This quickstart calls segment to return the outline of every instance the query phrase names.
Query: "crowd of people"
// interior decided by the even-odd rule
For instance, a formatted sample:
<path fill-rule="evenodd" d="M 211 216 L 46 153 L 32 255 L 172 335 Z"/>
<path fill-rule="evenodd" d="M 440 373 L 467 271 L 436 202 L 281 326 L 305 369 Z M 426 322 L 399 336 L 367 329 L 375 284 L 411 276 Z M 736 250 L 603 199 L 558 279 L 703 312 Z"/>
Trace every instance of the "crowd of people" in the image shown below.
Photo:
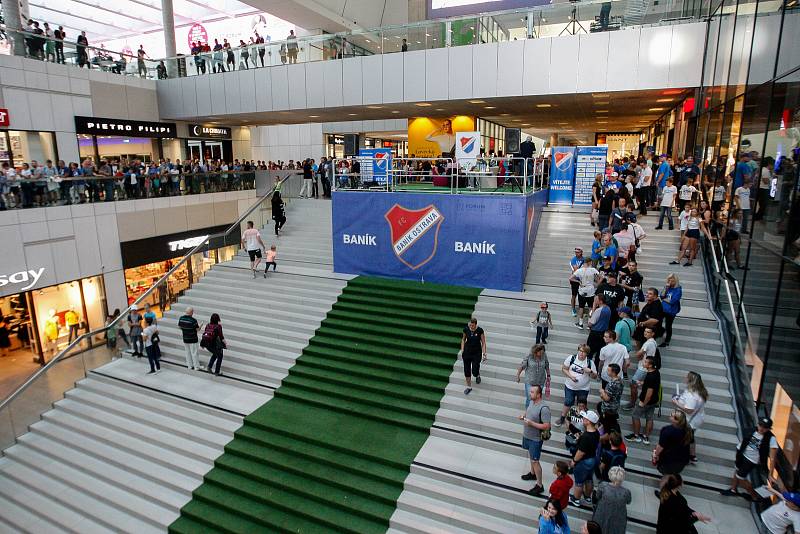
<path fill-rule="evenodd" d="M 569 533 L 568 507 L 592 509 L 592 520 L 582 524 L 582 533 L 625 534 L 632 493 L 624 484 L 630 447 L 653 445 L 648 456 L 661 477 L 655 495 L 658 500 L 657 533 L 676 534 L 694 532 L 694 522 L 710 522 L 711 518 L 691 508 L 682 492 L 684 468 L 698 463 L 696 438 L 703 426 L 709 393 L 699 372 L 687 370 L 683 386 L 671 394 L 663 389 L 661 365 L 668 362 L 674 322 L 680 316 L 683 293 L 678 272 L 668 273 L 661 284 L 652 284 L 638 268 L 637 259 L 647 255 L 644 246 L 648 237 L 641 216 L 658 207 L 659 221 L 649 232 L 668 228 L 681 234 L 673 264 L 691 266 L 698 253 L 699 240 L 716 238 L 719 231 L 745 231 L 741 228 L 711 227 L 725 206 L 719 202 L 712 208 L 716 187 L 704 188 L 690 158 L 674 169 L 663 155 L 654 173 L 649 162 L 616 161 L 607 175 L 598 177 L 590 223 L 597 228 L 588 254 L 578 245 L 567 263 L 573 325 L 587 337 L 552 370 L 546 347 L 555 321 L 548 302 L 541 303 L 530 322 L 536 341 L 517 369 L 516 380 L 523 383 L 525 411 L 519 418 L 522 428 L 522 445 L 530 460 L 529 470 L 520 477 L 534 484 L 529 494 L 548 496 L 539 516 L 539 532 Z M 723 496 L 763 500 L 751 484 L 748 475 L 757 470 L 765 477 L 776 461 L 777 445 L 769 418 L 763 418 L 736 451 L 736 469 Z M 219 315 L 213 313 L 207 325 L 199 324 L 190 307 L 178 322 L 186 349 L 186 366 L 219 374 L 225 342 Z M 463 330 L 460 354 L 464 362 L 465 396 L 481 385 L 480 365 L 487 360 L 487 334 L 473 318 Z M 336 161 L 323 157 L 319 163 L 310 158 L 299 162 L 266 162 L 266 168 L 302 171 L 304 181 L 300 196 L 308 197 L 329 194 Z M 159 372 L 157 319 L 132 309 L 127 321 L 133 353 L 148 356 L 151 374 Z M 776 534 L 800 522 L 800 493 L 770 490 L 779 500 L 763 512 L 764 523 Z M 241 242 L 249 257 L 254 278 L 265 256 L 264 278 L 276 266 L 277 247 L 266 243 L 250 221 Z M 563 428 L 564 447 L 571 460 L 555 462 L 549 486 L 540 462 L 543 446 L 557 428 Z M 548 402 L 553 371 L 564 375 L 564 397 L 557 411 Z M 276 236 L 286 219 L 280 192 L 272 199 Z M 209 364 L 203 367 L 198 361 L 198 346 L 210 351 Z M 666 410 L 668 420 L 656 429 L 656 413 Z M 623 432 L 620 419 L 630 417 L 629 432 Z M 674 212 L 680 208 L 677 224 L 672 224 Z"/>
<path fill-rule="evenodd" d="M 571 311 L 576 327 L 587 334 L 585 342 L 552 369 L 546 346 L 553 320 L 548 303 L 541 303 L 530 323 L 535 333 L 535 343 L 516 371 L 516 380 L 525 384 L 525 412 L 519 417 L 522 425 L 522 446 L 528 453 L 531 468 L 521 479 L 533 482 L 532 495 L 550 495 L 541 512 L 540 531 L 568 533 L 567 506 L 593 509 L 593 519 L 604 534 L 625 533 L 630 492 L 623 485 L 629 447 L 654 445 L 648 456 L 662 478 L 655 493 L 659 501 L 657 533 L 693 533 L 696 521 L 707 522 L 712 518 L 692 509 L 681 492 L 683 469 L 698 462 L 696 437 L 702 430 L 709 393 L 699 372 L 687 370 L 683 387 L 670 394 L 662 385 L 661 366 L 669 361 L 668 348 L 673 338 L 673 326 L 681 311 L 682 289 L 678 272 L 669 273 L 660 285 L 649 283 L 638 269 L 637 259 L 647 255 L 643 247 L 648 233 L 666 229 L 681 232 L 674 265 L 692 266 L 702 239 L 733 239 L 731 234 L 746 231 L 746 226 L 723 225 L 726 195 L 733 195 L 733 211 L 749 209 L 744 191 L 751 184 L 749 166 L 738 165 L 725 182 L 722 200 L 719 192 L 720 182 L 705 184 L 690 156 L 674 164 L 664 155 L 657 164 L 645 159 L 625 158 L 610 165 L 607 174 L 596 177 L 590 223 L 597 228 L 588 256 L 580 245 L 568 261 Z M 761 501 L 747 477 L 757 470 L 765 478 L 776 461 L 777 443 L 771 432 L 772 421 L 765 417 L 740 445 L 730 487 L 720 494 Z M 486 334 L 474 319 L 463 331 L 461 346 L 466 385 L 464 392 L 468 396 L 480 381 L 480 364 L 487 360 Z M 800 493 L 773 491 L 780 500 L 764 512 L 764 523 L 776 534 L 800 525 Z M 571 462 L 555 462 L 552 481 L 546 490 L 540 459 L 544 443 L 551 438 L 553 428 L 562 428 Z M 564 375 L 564 401 L 554 415 L 544 397 L 549 397 L 552 371 Z M 657 208 L 659 223 L 645 231 L 642 215 Z M 668 411 L 668 421 L 656 429 L 656 412 Z M 630 414 L 630 431 L 624 433 L 619 422 L 626 412 Z M 677 208 L 681 210 L 676 223 L 673 217 Z M 590 404 L 593 386 L 597 394 Z M 628 401 L 623 400 L 628 385 Z"/>
<path fill-rule="evenodd" d="M 23 163 L 17 168 L 5 161 L 0 168 L 0 210 L 144 198 L 247 189 L 255 188 L 254 170 L 268 170 L 267 162 L 262 161 L 235 160 L 230 162 L 219 160 L 173 160 L 169 158 L 144 162 L 138 159 L 101 158 L 96 165 L 91 157 L 79 163 L 47 160 L 42 164 L 35 160 Z"/>

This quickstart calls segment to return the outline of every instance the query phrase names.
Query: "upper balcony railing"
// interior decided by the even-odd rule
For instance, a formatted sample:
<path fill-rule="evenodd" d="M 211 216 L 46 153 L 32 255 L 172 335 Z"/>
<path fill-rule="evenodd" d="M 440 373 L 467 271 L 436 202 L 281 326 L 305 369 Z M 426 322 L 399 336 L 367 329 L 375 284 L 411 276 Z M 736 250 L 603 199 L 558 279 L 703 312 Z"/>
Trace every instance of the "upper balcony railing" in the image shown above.
<path fill-rule="evenodd" d="M 229 171 L 198 173 L 172 173 L 168 174 L 127 172 L 116 176 L 104 176 L 97 174 L 70 177 L 59 174 L 44 174 L 38 177 L 28 178 L 18 174 L 12 179 L 6 178 L 0 168 L 0 210 L 20 209 L 90 203 L 145 199 L 255 189 L 259 175 L 266 181 L 267 171 Z"/>
<path fill-rule="evenodd" d="M 0 53 L 8 53 L 127 75 L 153 79 L 164 79 L 238 70 L 373 55 L 545 37 L 612 31 L 649 25 L 669 24 L 699 20 L 708 14 L 710 0 L 670 0 L 659 2 L 652 0 L 576 0 L 522 9 L 502 11 L 329 34 L 305 36 L 293 39 L 241 46 L 231 43 L 230 48 L 158 59 L 139 57 L 137 52 L 118 52 L 54 39 L 19 31 L 0 30 Z"/>

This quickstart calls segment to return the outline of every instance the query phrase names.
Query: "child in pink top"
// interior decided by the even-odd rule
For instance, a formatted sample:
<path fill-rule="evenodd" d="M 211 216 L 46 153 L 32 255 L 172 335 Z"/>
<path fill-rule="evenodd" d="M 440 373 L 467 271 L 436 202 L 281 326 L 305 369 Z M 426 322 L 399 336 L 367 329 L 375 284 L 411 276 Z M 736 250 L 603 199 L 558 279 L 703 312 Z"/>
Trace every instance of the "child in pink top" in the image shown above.
<path fill-rule="evenodd" d="M 273 268 L 273 272 L 275 272 L 277 265 L 275 260 L 277 255 L 276 250 L 276 246 L 272 245 L 268 251 L 266 251 L 266 264 L 264 273 L 264 277 L 267 278 L 267 271 L 269 270 L 270 264 Z"/>

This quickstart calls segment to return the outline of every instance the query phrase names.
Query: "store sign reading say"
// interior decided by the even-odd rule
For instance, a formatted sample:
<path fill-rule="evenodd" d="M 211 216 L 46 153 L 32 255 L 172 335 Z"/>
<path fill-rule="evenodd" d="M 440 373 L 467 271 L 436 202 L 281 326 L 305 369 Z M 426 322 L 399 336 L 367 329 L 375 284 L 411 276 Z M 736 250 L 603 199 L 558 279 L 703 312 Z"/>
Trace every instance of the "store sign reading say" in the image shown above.
<path fill-rule="evenodd" d="M 40 268 L 37 270 L 30 270 L 22 271 L 7 275 L 0 275 L 0 287 L 10 284 L 22 284 L 30 281 L 29 284 L 19 289 L 27 290 L 36 285 L 46 268 Z"/>
<path fill-rule="evenodd" d="M 168 245 L 171 251 L 175 251 L 189 249 L 193 248 L 203 243 L 208 239 L 208 235 L 201 236 L 185 239 L 168 242 Z"/>

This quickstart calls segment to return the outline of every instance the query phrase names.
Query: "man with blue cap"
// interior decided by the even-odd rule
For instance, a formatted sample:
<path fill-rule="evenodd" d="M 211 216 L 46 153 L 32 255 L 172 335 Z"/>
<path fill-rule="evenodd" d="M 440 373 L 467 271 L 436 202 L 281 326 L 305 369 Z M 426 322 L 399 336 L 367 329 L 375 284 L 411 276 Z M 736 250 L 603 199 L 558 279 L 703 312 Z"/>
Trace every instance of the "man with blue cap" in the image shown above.
<path fill-rule="evenodd" d="M 769 491 L 780 499 L 778 502 L 767 509 L 761 514 L 761 518 L 768 532 L 772 534 L 784 534 L 787 532 L 800 532 L 800 493 L 794 492 L 779 492 L 768 486 Z"/>

